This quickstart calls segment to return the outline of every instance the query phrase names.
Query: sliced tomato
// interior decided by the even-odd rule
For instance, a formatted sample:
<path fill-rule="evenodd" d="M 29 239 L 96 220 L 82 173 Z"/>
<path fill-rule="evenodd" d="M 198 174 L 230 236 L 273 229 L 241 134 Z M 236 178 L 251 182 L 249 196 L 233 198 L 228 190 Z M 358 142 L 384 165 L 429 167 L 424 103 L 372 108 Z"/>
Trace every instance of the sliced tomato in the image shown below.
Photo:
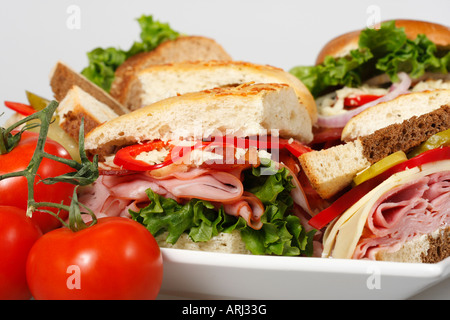
<path fill-rule="evenodd" d="M 327 208 L 319 213 L 309 220 L 309 224 L 313 227 L 319 230 L 324 227 L 334 219 L 344 212 L 363 197 L 366 194 L 392 175 L 396 173 L 428 163 L 450 159 L 450 147 L 444 147 L 427 151 L 415 157 L 396 165 L 376 176 L 362 183 L 344 194 L 340 197 Z"/>
<path fill-rule="evenodd" d="M 28 116 L 35 113 L 36 111 L 34 108 L 28 105 L 21 103 L 14 102 L 8 101 L 6 101 L 4 102 L 5 106 L 14 111 L 15 111 L 20 114 L 26 116 Z"/>
<path fill-rule="evenodd" d="M 382 97 L 382 95 L 375 95 L 367 94 L 365 95 L 360 95 L 348 97 L 347 96 L 344 100 L 344 108 L 346 109 L 350 109 L 354 108 L 359 107 Z"/>

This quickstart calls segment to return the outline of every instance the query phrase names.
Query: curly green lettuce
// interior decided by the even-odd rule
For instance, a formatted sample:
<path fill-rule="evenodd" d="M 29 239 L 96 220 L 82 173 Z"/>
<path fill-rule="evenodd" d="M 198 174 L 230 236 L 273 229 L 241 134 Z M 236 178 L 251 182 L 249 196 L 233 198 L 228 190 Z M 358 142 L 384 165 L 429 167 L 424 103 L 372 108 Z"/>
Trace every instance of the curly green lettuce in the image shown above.
<path fill-rule="evenodd" d="M 227 215 L 222 208 L 216 209 L 212 203 L 194 198 L 185 204 L 179 204 L 175 200 L 162 197 L 149 189 L 146 191 L 150 201 L 149 205 L 138 212 L 130 211 L 132 218 L 145 226 L 155 236 L 163 232 L 168 231 L 167 243 L 174 244 L 183 233 L 187 233 L 194 242 L 207 241 L 222 232 L 229 233 L 238 229 L 247 249 L 255 255 L 266 255 L 311 256 L 313 249 L 312 242 L 315 231 L 306 232 L 297 216 L 292 215 L 293 202 L 290 192 L 294 186 L 291 182 L 292 178 L 285 167 L 269 175 L 260 173 L 262 169 L 271 168 L 270 160 L 260 167 L 250 169 L 245 172 L 244 185 L 245 190 L 251 192 L 261 200 L 265 207 L 265 212 L 261 218 L 263 225 L 259 231 L 249 227 L 243 218 Z"/>
<path fill-rule="evenodd" d="M 143 15 L 137 20 L 141 28 L 140 38 L 141 42 L 134 42 L 132 46 L 129 50 L 125 51 L 121 49 L 112 47 L 106 48 L 96 48 L 87 53 L 89 65 L 80 72 L 90 80 L 108 92 L 114 79 L 116 69 L 127 59 L 139 53 L 152 51 L 160 44 L 165 41 L 175 39 L 181 34 L 174 30 L 166 23 L 162 23 L 153 19 L 151 15 Z"/>
<path fill-rule="evenodd" d="M 379 74 L 386 73 L 394 83 L 397 79 L 397 73 L 406 72 L 413 78 L 418 78 L 426 72 L 437 72 L 446 74 L 450 68 L 450 50 L 438 50 L 435 44 L 424 35 L 419 35 L 413 40 L 407 38 L 404 28 L 397 28 L 394 21 L 389 21 L 381 24 L 379 29 L 366 29 L 361 32 L 357 49 L 352 50 L 348 56 L 336 58 L 330 56 L 326 57 L 323 63 L 315 66 L 296 66 L 289 71 L 302 81 L 316 98 L 331 88 L 343 86 L 353 87 L 358 86 L 365 80 Z"/>

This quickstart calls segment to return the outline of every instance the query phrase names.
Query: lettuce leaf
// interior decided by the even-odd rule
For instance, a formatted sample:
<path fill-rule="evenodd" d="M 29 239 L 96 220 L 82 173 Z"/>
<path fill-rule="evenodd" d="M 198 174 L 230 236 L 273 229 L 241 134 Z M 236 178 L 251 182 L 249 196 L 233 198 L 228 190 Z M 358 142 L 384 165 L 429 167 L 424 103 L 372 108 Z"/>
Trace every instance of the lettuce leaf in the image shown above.
<path fill-rule="evenodd" d="M 327 56 L 322 64 L 314 66 L 296 66 L 289 71 L 302 81 L 311 92 L 313 96 L 317 97 L 335 87 L 347 86 L 352 87 L 358 86 L 369 78 L 385 72 L 393 82 L 397 81 L 397 73 L 406 72 L 413 78 L 418 78 L 428 71 L 446 74 L 449 70 L 450 56 L 449 50 L 439 51 L 434 43 L 424 35 L 419 35 L 413 40 L 408 39 L 403 28 L 397 28 L 394 21 L 389 21 L 381 24 L 379 29 L 366 29 L 361 32 L 357 49 L 353 50 L 345 57 L 335 58 Z"/>
<path fill-rule="evenodd" d="M 87 53 L 89 65 L 80 72 L 90 80 L 108 92 L 114 79 L 116 69 L 128 58 L 139 53 L 151 51 L 164 41 L 176 39 L 180 34 L 171 28 L 168 23 L 162 23 L 153 19 L 153 16 L 142 15 L 137 20 L 141 28 L 140 38 L 142 42 L 134 42 L 131 48 L 127 51 L 117 48 L 110 47 L 108 48 L 96 48 Z"/>
<path fill-rule="evenodd" d="M 182 233 L 187 233 L 194 242 L 207 241 L 222 232 L 231 232 L 238 229 L 247 249 L 254 254 L 261 255 L 288 255 L 293 256 L 304 255 L 308 256 L 312 255 L 312 242 L 314 231 L 306 233 L 298 218 L 290 213 L 294 204 L 289 192 L 295 187 L 291 182 L 292 178 L 284 167 L 270 175 L 261 174 L 262 169 L 270 168 L 272 164 L 269 160 L 259 168 L 254 168 L 245 172 L 245 189 L 255 194 L 265 205 L 265 212 L 262 217 L 263 227 L 259 230 L 255 230 L 246 225 L 246 221 L 241 217 L 235 217 L 228 215 L 224 212 L 223 207 L 216 209 L 212 203 L 194 198 L 185 204 L 178 204 L 175 200 L 165 198 L 148 189 L 147 193 L 151 204 L 137 212 L 130 210 L 131 217 L 145 226 L 155 236 L 163 232 L 168 231 L 167 243 L 175 244 Z"/>
<path fill-rule="evenodd" d="M 331 56 L 327 56 L 322 64 L 315 66 L 298 66 L 291 69 L 290 73 L 300 79 L 310 91 L 314 97 L 317 97 L 326 90 L 331 87 L 340 86 L 347 86 L 352 87 L 360 85 L 362 81 L 363 66 L 367 65 L 373 56 L 370 50 L 362 49 L 364 50 L 352 50 L 347 57 L 335 58 Z"/>

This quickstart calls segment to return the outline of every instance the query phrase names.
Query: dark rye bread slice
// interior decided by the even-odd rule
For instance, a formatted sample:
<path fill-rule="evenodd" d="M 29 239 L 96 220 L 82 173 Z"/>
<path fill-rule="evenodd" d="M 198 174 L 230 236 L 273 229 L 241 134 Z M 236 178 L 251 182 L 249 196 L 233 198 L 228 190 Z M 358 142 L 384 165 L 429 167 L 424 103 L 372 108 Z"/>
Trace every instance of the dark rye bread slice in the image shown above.
<path fill-rule="evenodd" d="M 418 263 L 437 263 L 445 259 L 450 256 L 450 227 L 447 226 L 439 229 L 430 234 L 415 237 L 409 241 L 405 242 L 401 248 L 394 252 L 390 252 L 380 251 L 376 257 L 377 260 L 397 262 Z"/>
<path fill-rule="evenodd" d="M 450 107 L 446 105 L 429 113 L 419 116 L 415 116 L 398 124 L 392 124 L 369 135 L 328 149 L 306 153 L 299 157 L 300 163 L 312 186 L 322 198 L 329 199 L 350 185 L 354 177 L 372 164 L 393 153 L 399 151 L 407 152 L 419 145 L 433 135 L 450 128 Z"/>
<path fill-rule="evenodd" d="M 441 108 L 421 116 L 415 116 L 408 120 L 403 121 L 401 124 L 393 124 L 385 128 L 377 130 L 372 134 L 368 136 L 360 138 L 363 148 L 363 153 L 366 159 L 372 164 L 380 160 L 393 153 L 401 150 L 406 153 L 426 140 L 435 134 L 450 128 L 450 106 L 442 106 Z"/>
<path fill-rule="evenodd" d="M 422 253 L 421 257 L 423 263 L 434 263 L 439 262 L 445 259 L 450 256 L 450 227 L 448 227 L 437 236 L 428 235 L 426 240 L 429 244 L 429 247 L 427 251 Z"/>

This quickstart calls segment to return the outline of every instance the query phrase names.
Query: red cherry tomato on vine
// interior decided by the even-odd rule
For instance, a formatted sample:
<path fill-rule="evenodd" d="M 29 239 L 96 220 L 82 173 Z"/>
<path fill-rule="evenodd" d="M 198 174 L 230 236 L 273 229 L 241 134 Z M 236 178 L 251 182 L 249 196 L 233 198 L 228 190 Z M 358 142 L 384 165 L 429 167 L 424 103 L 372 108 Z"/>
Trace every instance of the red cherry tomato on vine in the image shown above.
<path fill-rule="evenodd" d="M 40 202 L 48 202 L 69 204 L 75 185 L 60 182 L 52 185 L 46 185 L 43 183 L 36 183 L 42 179 L 58 176 L 75 170 L 70 167 L 57 161 L 44 158 L 37 172 L 36 182 L 34 188 L 34 193 L 35 201 Z M 36 133 L 25 131 L 18 145 L 9 153 L 0 155 L 0 175 L 23 170 L 27 167 L 35 150 L 39 135 Z M 26 177 L 15 177 L 5 179 L 0 181 L 0 205 L 12 206 L 27 209 L 28 190 Z M 54 217 L 47 213 L 37 211 L 33 213 L 32 219 L 41 229 L 43 233 L 61 226 L 60 222 Z M 45 145 L 44 150 L 48 153 L 62 158 L 71 159 L 69 153 L 61 145 L 54 141 L 47 139 Z M 61 211 L 60 216 L 64 221 L 67 217 L 67 212 Z M 55 213 L 57 209 L 48 209 Z"/>
<path fill-rule="evenodd" d="M 25 210 L 14 207 L 4 206 L 0 206 L 0 286 L 0 300 L 12 299 L 10 300 L 31 299 L 31 294 L 28 288 L 26 277 L 25 268 L 27 257 L 30 250 L 33 245 L 39 238 L 43 234 L 40 230 L 26 215 Z"/>
<path fill-rule="evenodd" d="M 103 300 L 110 299 L 119 300 L 156 299 L 161 286 L 163 271 L 161 252 L 156 241 L 149 231 L 142 225 L 130 219 L 121 217 L 99 218 L 97 224 L 76 232 L 64 227 L 51 231 L 40 238 L 30 251 L 27 263 L 27 277 L 30 289 L 35 299 L 84 299 Z"/>

